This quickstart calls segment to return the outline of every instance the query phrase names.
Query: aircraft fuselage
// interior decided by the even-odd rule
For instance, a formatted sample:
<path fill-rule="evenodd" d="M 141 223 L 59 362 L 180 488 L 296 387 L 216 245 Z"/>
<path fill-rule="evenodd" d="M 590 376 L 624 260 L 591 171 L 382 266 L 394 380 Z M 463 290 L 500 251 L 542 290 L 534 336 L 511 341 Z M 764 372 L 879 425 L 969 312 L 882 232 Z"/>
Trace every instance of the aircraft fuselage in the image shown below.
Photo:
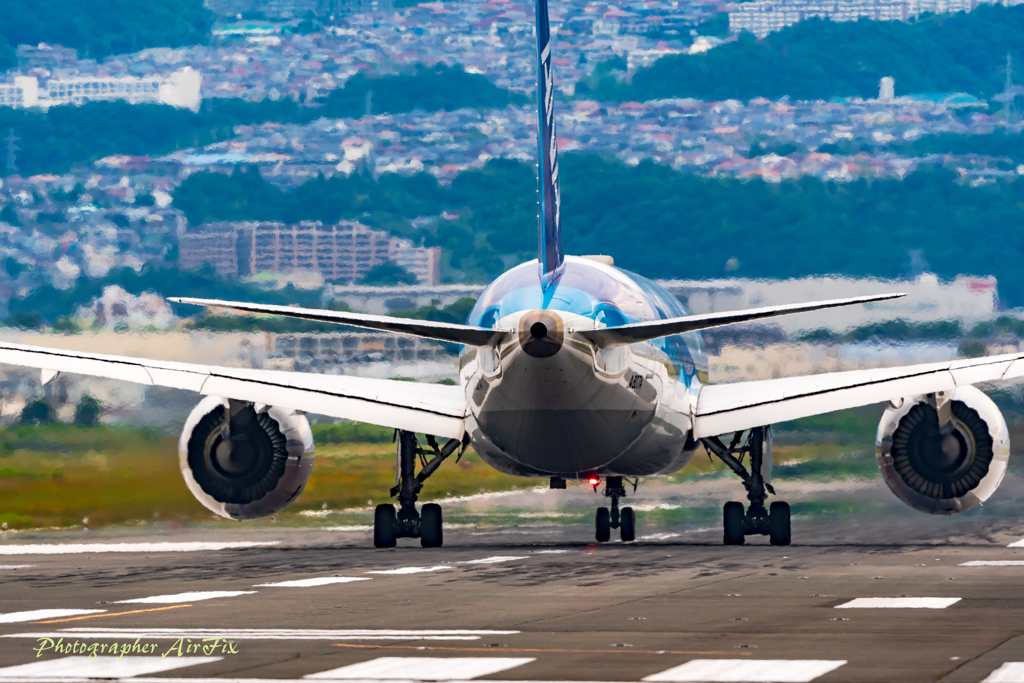
<path fill-rule="evenodd" d="M 654 283 L 617 268 L 584 258 L 567 257 L 561 275 L 544 289 L 538 283 L 536 262 L 526 263 L 506 273 L 484 290 L 467 323 L 511 332 L 497 348 L 463 348 L 460 359 L 460 377 L 468 402 L 466 426 L 474 447 L 486 462 L 501 471 L 520 476 L 578 478 L 609 475 L 644 476 L 670 473 L 686 465 L 697 445 L 688 439 L 694 402 L 706 377 L 706 360 L 699 335 L 694 333 L 602 350 L 578 335 L 577 331 L 687 315 L 677 299 Z"/>

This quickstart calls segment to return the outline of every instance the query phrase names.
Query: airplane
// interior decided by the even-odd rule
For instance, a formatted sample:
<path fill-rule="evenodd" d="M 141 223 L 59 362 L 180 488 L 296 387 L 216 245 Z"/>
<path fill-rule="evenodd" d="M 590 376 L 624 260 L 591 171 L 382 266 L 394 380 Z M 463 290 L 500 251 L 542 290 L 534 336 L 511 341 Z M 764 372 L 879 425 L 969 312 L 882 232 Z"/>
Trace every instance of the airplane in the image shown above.
<path fill-rule="evenodd" d="M 637 539 L 634 510 L 620 505 L 629 482 L 679 472 L 701 446 L 724 462 L 742 481 L 748 502 L 728 501 L 723 508 L 724 544 L 741 545 L 749 535 L 767 535 L 772 546 L 791 543 L 789 505 L 771 496 L 772 424 L 874 403 L 887 405 L 876 434 L 876 458 L 886 484 L 903 503 L 929 514 L 954 514 L 978 506 L 994 493 L 1005 473 L 1009 454 L 1008 429 L 1000 410 L 974 383 L 1024 377 L 1024 354 L 726 384 L 710 385 L 701 329 L 901 297 L 896 293 L 690 316 L 678 300 L 655 282 L 615 266 L 610 256 L 565 256 L 562 236 L 547 0 L 537 0 L 538 94 L 538 258 L 509 269 L 484 290 L 464 325 L 374 315 L 181 297 L 172 302 L 342 324 L 461 344 L 457 387 L 345 376 L 219 367 L 0 343 L 0 363 L 40 369 L 44 385 L 63 372 L 190 390 L 204 396 L 186 420 L 179 442 L 180 466 L 188 486 L 199 502 L 220 516 L 241 520 L 273 515 L 299 497 L 312 471 L 314 448 L 306 412 L 379 425 L 397 430 L 397 484 L 390 493 L 399 503 L 376 505 L 372 540 L 377 548 L 395 547 L 398 538 L 418 538 L 424 548 L 443 544 L 442 509 L 435 502 L 416 507 L 424 483 L 446 458 L 471 446 L 488 465 L 512 475 L 549 479 L 551 488 L 565 488 L 569 479 L 603 486 L 610 505 L 596 509 L 595 539 L 607 543 L 616 528 L 623 542 Z"/>

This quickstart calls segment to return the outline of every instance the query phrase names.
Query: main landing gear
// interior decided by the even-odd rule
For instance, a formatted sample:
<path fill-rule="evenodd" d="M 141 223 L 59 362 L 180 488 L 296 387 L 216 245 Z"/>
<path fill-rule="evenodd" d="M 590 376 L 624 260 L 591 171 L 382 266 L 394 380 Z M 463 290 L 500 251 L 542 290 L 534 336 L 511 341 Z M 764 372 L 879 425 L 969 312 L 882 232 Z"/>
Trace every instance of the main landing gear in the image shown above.
<path fill-rule="evenodd" d="M 398 453 L 398 483 L 390 492 L 392 497 L 397 495 L 400 506 L 397 515 L 394 504 L 380 504 L 375 508 L 374 529 L 374 545 L 378 548 L 394 547 L 398 537 L 420 538 L 423 547 L 440 547 L 443 542 L 441 506 L 431 503 L 423 505 L 421 511 L 417 512 L 415 504 L 424 482 L 450 454 L 469 441 L 449 440 L 443 447 L 439 447 L 433 435 L 426 438 L 431 450 L 421 448 L 413 432 L 397 431 Z M 415 473 L 417 455 L 422 466 L 419 475 Z M 429 454 L 433 456 L 430 460 L 426 459 Z"/>
<path fill-rule="evenodd" d="M 610 541 L 611 529 L 620 529 L 620 537 L 623 542 L 629 542 L 635 540 L 635 515 L 632 507 L 626 507 L 619 509 L 619 498 L 627 496 L 621 476 L 610 476 L 605 479 L 606 485 L 604 495 L 611 498 L 611 509 L 603 507 L 597 509 L 596 520 L 596 540 L 601 543 Z M 598 482 L 591 479 L 593 485 L 596 489 Z"/>
<path fill-rule="evenodd" d="M 733 501 L 726 503 L 723 510 L 724 524 L 724 544 L 729 545 L 741 545 L 747 535 L 768 535 L 772 545 L 789 545 L 791 541 L 790 518 L 790 509 L 787 503 L 779 501 L 773 502 L 767 510 L 765 504 L 768 492 L 775 496 L 775 491 L 767 481 L 765 463 L 770 469 L 771 447 L 771 436 L 769 427 L 760 427 L 751 430 L 746 442 L 740 446 L 742 432 L 737 433 L 729 446 L 725 446 L 717 437 L 701 439 L 706 448 L 729 466 L 743 481 L 750 504 L 745 514 L 742 503 Z M 744 454 L 750 452 L 750 468 L 749 473 L 742 462 Z"/>

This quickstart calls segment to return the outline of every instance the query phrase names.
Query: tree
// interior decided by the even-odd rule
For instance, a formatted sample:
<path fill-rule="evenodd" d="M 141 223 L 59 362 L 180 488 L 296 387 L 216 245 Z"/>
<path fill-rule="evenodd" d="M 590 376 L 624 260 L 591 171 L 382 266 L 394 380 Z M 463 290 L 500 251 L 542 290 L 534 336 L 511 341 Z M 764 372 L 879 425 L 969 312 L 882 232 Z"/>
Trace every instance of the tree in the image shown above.
<path fill-rule="evenodd" d="M 371 268 L 360 282 L 360 284 L 378 286 L 389 286 L 405 284 L 409 285 L 417 284 L 418 280 L 414 275 L 401 266 L 392 261 L 388 261 Z"/>
<path fill-rule="evenodd" d="M 12 205 L 8 203 L 0 212 L 0 222 L 4 222 L 16 227 L 21 225 L 21 224 L 16 211 Z"/>
<path fill-rule="evenodd" d="M 74 417 L 74 424 L 81 427 L 93 427 L 98 424 L 103 408 L 102 403 L 96 398 L 85 392 L 81 397 L 76 407 Z"/>
<path fill-rule="evenodd" d="M 53 410 L 49 403 L 42 399 L 38 399 L 27 403 L 22 412 L 20 418 L 20 424 L 36 425 L 54 422 Z"/>

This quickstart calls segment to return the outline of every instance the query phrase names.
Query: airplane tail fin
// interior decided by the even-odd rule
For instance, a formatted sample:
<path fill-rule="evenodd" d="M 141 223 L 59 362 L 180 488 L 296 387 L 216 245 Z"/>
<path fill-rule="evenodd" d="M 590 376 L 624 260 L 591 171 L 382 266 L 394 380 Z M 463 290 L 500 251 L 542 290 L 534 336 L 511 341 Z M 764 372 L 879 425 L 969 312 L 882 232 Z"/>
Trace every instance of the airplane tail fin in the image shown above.
<path fill-rule="evenodd" d="M 538 169 L 539 197 L 538 242 L 538 256 L 542 286 L 545 287 L 558 277 L 562 270 L 564 255 L 560 218 L 560 194 L 558 178 L 557 148 L 554 119 L 554 96 L 551 63 L 551 47 L 547 0 L 537 0 L 536 28 L 538 43 L 538 112 L 539 118 L 538 141 L 539 146 Z"/>

